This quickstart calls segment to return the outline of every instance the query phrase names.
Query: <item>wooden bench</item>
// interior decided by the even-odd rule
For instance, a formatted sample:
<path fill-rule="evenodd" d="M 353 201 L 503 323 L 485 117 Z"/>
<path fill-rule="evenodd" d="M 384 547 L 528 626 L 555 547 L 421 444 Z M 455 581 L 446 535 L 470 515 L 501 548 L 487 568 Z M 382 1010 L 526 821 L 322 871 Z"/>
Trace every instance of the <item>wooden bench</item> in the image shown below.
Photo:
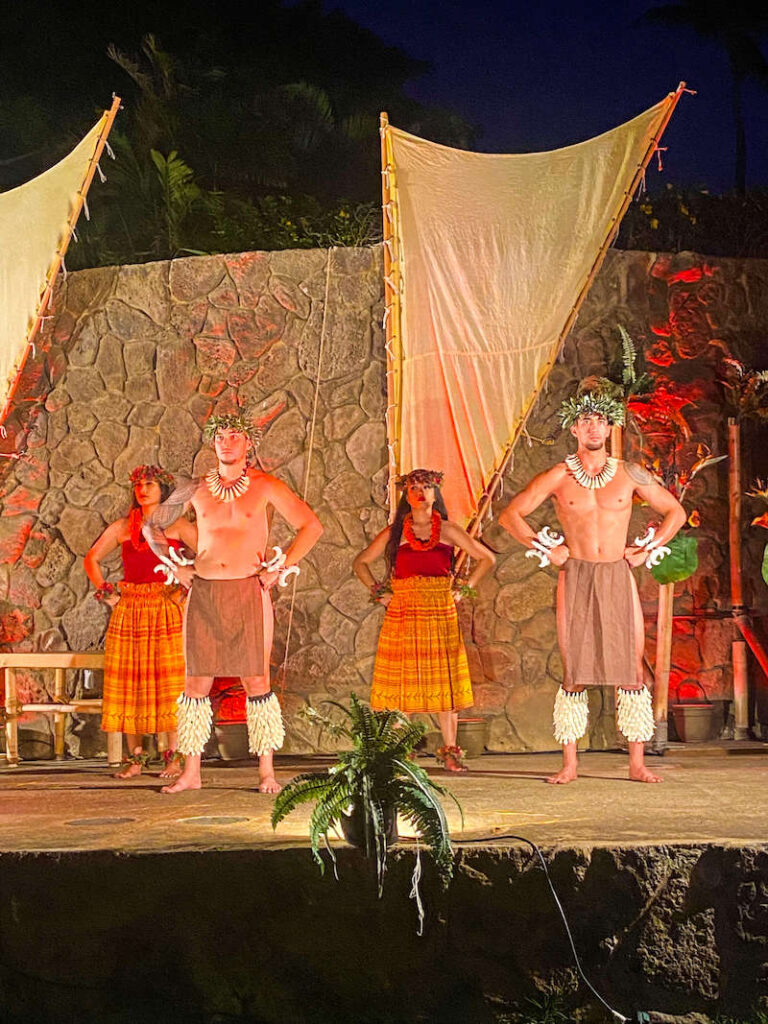
<path fill-rule="evenodd" d="M 104 655 L 100 652 L 87 653 L 83 652 L 60 651 L 47 653 L 0 653 L 0 668 L 4 672 L 5 690 L 5 716 L 6 758 L 9 768 L 19 765 L 18 740 L 18 717 L 24 713 L 31 712 L 54 715 L 54 747 L 56 760 L 63 760 L 65 756 L 65 740 L 66 713 L 100 714 L 102 709 L 102 699 L 79 699 L 70 701 L 66 700 L 66 670 L 71 669 L 102 670 L 104 665 Z M 18 703 L 17 673 L 18 669 L 54 669 L 54 701 L 47 703 Z M 108 733 L 108 746 L 107 759 L 110 764 L 120 763 L 122 755 L 122 733 Z"/>

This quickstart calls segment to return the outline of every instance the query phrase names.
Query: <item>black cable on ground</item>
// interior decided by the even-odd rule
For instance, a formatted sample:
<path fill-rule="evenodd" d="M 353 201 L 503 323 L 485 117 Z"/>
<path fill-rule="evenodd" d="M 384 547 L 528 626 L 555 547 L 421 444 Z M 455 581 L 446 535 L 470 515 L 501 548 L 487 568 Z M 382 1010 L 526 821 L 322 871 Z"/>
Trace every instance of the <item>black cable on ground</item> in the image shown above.
<path fill-rule="evenodd" d="M 486 843 L 501 840 L 514 840 L 527 844 L 538 858 L 543 870 L 555 903 L 562 919 L 571 949 L 577 970 L 584 983 L 604 1007 L 610 1012 L 614 1019 L 622 1024 L 629 1024 L 630 1019 L 611 1007 L 595 988 L 587 977 L 582 967 L 564 909 L 553 884 L 547 864 L 539 847 L 531 840 L 525 837 L 509 833 L 491 835 L 487 838 L 463 840 L 457 841 L 458 846 Z"/>

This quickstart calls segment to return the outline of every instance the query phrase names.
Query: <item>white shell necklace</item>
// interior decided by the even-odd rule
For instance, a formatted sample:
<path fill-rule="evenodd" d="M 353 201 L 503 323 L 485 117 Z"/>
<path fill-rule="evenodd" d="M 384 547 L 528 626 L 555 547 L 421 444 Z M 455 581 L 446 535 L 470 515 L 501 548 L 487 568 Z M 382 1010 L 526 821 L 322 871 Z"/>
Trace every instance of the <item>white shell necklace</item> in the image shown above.
<path fill-rule="evenodd" d="M 569 471 L 579 485 L 590 490 L 598 489 L 603 487 L 612 480 L 615 475 L 618 463 L 616 458 L 608 456 L 604 466 L 596 475 L 591 475 L 586 471 L 577 453 L 564 458 Z"/>
<path fill-rule="evenodd" d="M 245 494 L 251 484 L 247 469 L 243 471 L 242 475 L 232 482 L 225 482 L 216 468 L 206 474 L 204 478 L 207 488 L 213 497 L 225 503 L 231 502 Z"/>

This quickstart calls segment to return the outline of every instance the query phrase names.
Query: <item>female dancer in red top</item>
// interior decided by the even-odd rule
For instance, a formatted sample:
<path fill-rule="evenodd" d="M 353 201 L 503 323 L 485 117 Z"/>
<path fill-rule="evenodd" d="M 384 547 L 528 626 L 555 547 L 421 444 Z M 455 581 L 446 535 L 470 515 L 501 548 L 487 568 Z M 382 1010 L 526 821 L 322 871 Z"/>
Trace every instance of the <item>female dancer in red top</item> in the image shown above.
<path fill-rule="evenodd" d="M 114 776 L 121 780 L 140 775 L 147 758 L 143 751 L 143 735 L 165 732 L 168 740 L 167 764 L 161 778 L 176 778 L 181 772 L 181 758 L 176 752 L 176 701 L 184 686 L 185 671 L 182 641 L 183 591 L 179 586 L 167 586 L 155 570 L 161 564 L 141 535 L 142 524 L 168 496 L 173 488 L 173 476 L 155 465 L 138 466 L 131 475 L 133 499 L 129 515 L 110 524 L 85 557 L 85 571 L 97 589 L 95 597 L 114 608 L 106 635 L 102 724 L 104 732 L 125 732 L 130 753 L 123 769 Z M 182 517 L 165 532 L 173 546 L 196 548 L 196 527 Z M 121 547 L 124 575 L 118 586 L 105 582 L 99 563 L 118 547 Z"/>
<path fill-rule="evenodd" d="M 465 649 L 459 632 L 456 605 L 462 591 L 453 588 L 453 549 L 458 546 L 477 562 L 466 584 L 471 588 L 496 564 L 493 553 L 449 519 L 439 488 L 443 473 L 419 468 L 398 481 L 404 489 L 393 523 L 382 531 L 352 563 L 357 576 L 387 609 L 379 638 L 371 691 L 371 706 L 375 709 L 397 709 L 407 713 L 437 713 L 444 744 L 436 753 L 449 771 L 464 771 L 463 752 L 456 744 L 458 711 L 472 705 L 473 697 Z M 383 584 L 376 581 L 368 566 L 384 555 L 388 576 Z"/>

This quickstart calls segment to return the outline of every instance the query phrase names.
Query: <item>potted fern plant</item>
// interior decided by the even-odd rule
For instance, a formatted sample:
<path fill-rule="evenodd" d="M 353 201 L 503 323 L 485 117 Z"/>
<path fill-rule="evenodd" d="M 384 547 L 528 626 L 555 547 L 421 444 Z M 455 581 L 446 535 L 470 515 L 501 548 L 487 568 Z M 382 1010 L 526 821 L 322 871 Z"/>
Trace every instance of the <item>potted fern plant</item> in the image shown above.
<path fill-rule="evenodd" d="M 431 853 L 442 885 L 447 886 L 453 873 L 453 854 L 447 822 L 439 797 L 454 795 L 430 778 L 426 771 L 411 759 L 412 752 L 424 734 L 425 725 L 411 722 L 399 711 L 375 711 L 352 694 L 349 707 L 334 701 L 324 702 L 341 714 L 336 718 L 324 714 L 307 704 L 302 715 L 336 740 L 350 740 L 351 749 L 339 751 L 337 762 L 325 771 L 300 774 L 291 780 L 276 797 L 272 814 L 273 828 L 303 802 L 315 803 L 308 827 L 312 853 L 322 872 L 325 867 L 320 848 L 321 841 L 334 859 L 327 837 L 332 829 L 340 828 L 349 842 L 359 846 L 375 864 L 379 895 L 382 891 L 388 845 L 397 840 L 396 819 L 398 814 L 414 826 L 420 838 Z"/>

